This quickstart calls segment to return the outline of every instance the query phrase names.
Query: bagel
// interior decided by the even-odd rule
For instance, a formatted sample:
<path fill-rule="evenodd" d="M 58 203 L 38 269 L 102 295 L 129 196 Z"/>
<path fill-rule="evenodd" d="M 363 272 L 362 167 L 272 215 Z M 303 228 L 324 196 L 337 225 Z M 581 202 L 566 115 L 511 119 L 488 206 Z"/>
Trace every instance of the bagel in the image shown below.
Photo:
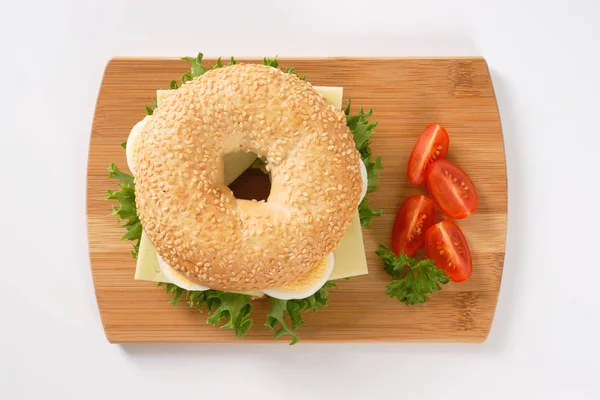
<path fill-rule="evenodd" d="M 168 96 L 143 127 L 143 139 L 137 145 L 135 190 L 138 215 L 146 233 L 164 262 L 190 279 L 194 284 L 224 291 L 266 290 L 289 286 L 322 268 L 323 261 L 340 242 L 357 208 L 363 186 L 360 157 L 342 111 L 328 104 L 310 84 L 272 67 L 252 64 L 238 64 L 210 71 L 188 82 Z M 223 180 L 223 157 L 240 150 L 254 153 L 265 160 L 272 179 L 271 192 L 266 202 L 236 199 Z"/>

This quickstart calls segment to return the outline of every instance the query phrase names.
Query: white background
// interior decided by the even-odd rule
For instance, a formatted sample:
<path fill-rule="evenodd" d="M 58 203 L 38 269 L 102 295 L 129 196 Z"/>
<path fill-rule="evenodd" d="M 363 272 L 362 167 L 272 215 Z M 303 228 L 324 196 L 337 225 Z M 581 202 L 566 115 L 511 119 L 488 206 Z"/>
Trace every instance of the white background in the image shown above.
<path fill-rule="evenodd" d="M 248 1 L 196 0 L 168 6 L 169 1 L 1 1 L 0 12 L 0 210 L 1 265 L 0 296 L 0 394 L 1 399 L 64 398 L 219 398 L 336 399 L 340 398 L 481 399 L 521 398 L 536 399 L 598 399 L 598 357 L 600 353 L 599 239 L 597 206 L 600 181 L 597 168 L 600 151 L 599 99 L 600 81 L 600 4 L 597 0 L 561 1 L 544 0 L 334 1 Z M 209 55 L 349 56 L 397 56 L 482 55 L 490 65 L 504 129 L 509 174 L 509 227 L 506 262 L 497 312 L 489 340 L 483 345 L 420 344 L 316 345 L 145 345 L 125 346 L 109 345 L 104 336 L 94 295 L 87 253 L 85 199 L 87 149 L 96 96 L 106 62 L 112 56 L 190 56 L 200 50 Z"/>

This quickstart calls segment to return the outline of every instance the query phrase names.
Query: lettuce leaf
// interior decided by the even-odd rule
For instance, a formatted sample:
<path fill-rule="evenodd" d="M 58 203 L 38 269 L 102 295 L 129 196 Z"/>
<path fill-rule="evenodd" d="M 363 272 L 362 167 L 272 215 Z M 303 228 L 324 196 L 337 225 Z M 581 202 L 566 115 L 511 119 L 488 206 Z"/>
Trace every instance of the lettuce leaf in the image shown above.
<path fill-rule="evenodd" d="M 222 62 L 222 57 L 218 57 L 218 58 L 214 66 L 209 65 L 208 68 L 203 65 L 202 61 L 203 57 L 203 53 L 200 52 L 196 57 L 182 57 L 182 60 L 188 61 L 190 64 L 190 70 L 183 73 L 179 80 L 179 85 L 178 81 L 174 80 L 170 81 L 169 89 L 173 90 L 178 89 L 180 84 L 182 85 L 186 82 L 204 74 L 205 73 L 210 70 L 224 67 L 224 64 Z M 228 64 L 229 65 L 234 65 L 238 63 L 232 55 Z M 155 103 L 155 109 L 156 107 L 156 101 Z"/>
<path fill-rule="evenodd" d="M 215 326 L 224 321 L 220 328 L 226 328 L 233 329 L 235 336 L 239 338 L 245 335 L 250 328 L 253 322 L 250 316 L 252 310 L 251 297 L 246 295 L 215 290 L 199 291 L 189 291 L 179 287 L 176 284 L 160 282 L 157 287 L 165 286 L 165 292 L 174 296 L 170 302 L 174 306 L 178 304 L 181 299 L 185 298 L 187 304 L 201 312 L 205 309 L 208 311 L 207 323 Z"/>
<path fill-rule="evenodd" d="M 297 76 L 300 80 L 305 81 L 306 81 L 307 76 L 305 75 L 301 77 L 298 74 L 293 67 L 287 67 L 285 72 L 291 75 Z"/>
<path fill-rule="evenodd" d="M 292 300 L 281 300 L 273 297 L 269 297 L 270 305 L 270 310 L 267 316 L 267 321 L 265 325 L 267 327 L 271 330 L 275 330 L 278 323 L 280 328 L 276 330 L 273 336 L 275 340 L 285 334 L 291 335 L 291 346 L 299 341 L 299 337 L 293 332 L 302 325 L 302 321 L 298 304 Z M 287 324 L 284 313 L 288 313 L 291 319 L 291 327 Z"/>
<path fill-rule="evenodd" d="M 119 183 L 119 191 L 106 190 L 105 200 L 117 200 L 117 206 L 112 206 L 112 214 L 118 217 L 119 223 L 125 222 L 120 226 L 126 229 L 126 233 L 122 236 L 121 240 L 126 240 L 135 241 L 133 250 L 131 253 L 133 258 L 137 258 L 138 254 L 142 231 L 142 227 L 139 219 L 137 215 L 137 209 L 135 199 L 135 186 L 133 176 L 120 171 L 113 162 L 108 169 L 110 179 L 116 179 Z"/>
<path fill-rule="evenodd" d="M 269 297 L 270 305 L 270 311 L 267 316 L 267 322 L 265 325 L 271 330 L 275 330 L 274 335 L 274 340 L 284 335 L 289 335 L 291 338 L 290 346 L 296 343 L 300 340 L 294 331 L 302 326 L 305 322 L 301 314 L 307 311 L 314 311 L 327 306 L 329 289 L 337 286 L 334 282 L 327 281 L 324 286 L 313 295 L 303 299 L 293 300 L 283 300 Z M 285 313 L 287 313 L 290 321 L 289 326 L 285 318 Z M 276 330 L 278 323 L 280 327 Z"/>
<path fill-rule="evenodd" d="M 277 55 L 274 59 L 270 59 L 266 57 L 264 57 L 263 61 L 263 65 L 269 66 L 274 68 L 278 68 L 279 64 L 277 58 L 278 58 Z"/>
<path fill-rule="evenodd" d="M 198 57 L 192 58 L 194 57 L 183 57 L 182 60 L 186 60 L 186 61 L 190 62 L 191 66 L 189 73 L 192 78 L 194 78 L 202 75 L 209 70 L 207 68 L 203 66 L 202 61 L 203 57 L 203 53 L 199 52 L 197 56 Z M 184 74 L 185 75 L 188 73 Z"/>
<path fill-rule="evenodd" d="M 209 314 L 206 322 L 216 327 L 223 319 L 225 323 L 220 327 L 233 329 L 236 337 L 242 337 L 250 328 L 253 322 L 250 316 L 252 310 L 251 297 L 246 295 L 215 290 L 199 291 L 189 291 L 170 283 L 159 283 L 158 286 L 164 286 L 166 293 L 172 296 L 170 303 L 176 306 L 183 298 L 190 307 L 202 312 L 206 309 Z M 267 316 L 266 326 L 271 330 L 275 330 L 273 337 L 275 339 L 288 334 L 291 338 L 291 346 L 300 340 L 294 331 L 306 323 L 302 317 L 302 313 L 308 311 L 314 311 L 327 306 L 329 289 L 337 286 L 334 282 L 326 282 L 324 286 L 313 295 L 303 299 L 293 300 L 282 300 L 267 296 L 270 303 L 270 310 Z M 290 322 L 286 321 L 286 314 Z"/>
<path fill-rule="evenodd" d="M 353 115 L 350 113 L 351 107 L 351 101 L 349 100 L 345 110 L 347 125 L 351 131 L 354 137 L 356 147 L 359 152 L 367 170 L 367 194 L 361 202 L 358 208 L 361 226 L 368 229 L 373 218 L 381 215 L 383 210 L 374 209 L 370 204 L 370 200 L 368 194 L 375 191 L 379 182 L 379 170 L 383 169 L 380 156 L 373 160 L 372 153 L 370 146 L 370 137 L 375 133 L 374 129 L 378 123 L 377 121 L 372 122 L 368 120 L 372 115 L 373 111 L 372 107 L 368 112 L 364 112 L 363 107 L 360 107 L 358 114 Z"/>

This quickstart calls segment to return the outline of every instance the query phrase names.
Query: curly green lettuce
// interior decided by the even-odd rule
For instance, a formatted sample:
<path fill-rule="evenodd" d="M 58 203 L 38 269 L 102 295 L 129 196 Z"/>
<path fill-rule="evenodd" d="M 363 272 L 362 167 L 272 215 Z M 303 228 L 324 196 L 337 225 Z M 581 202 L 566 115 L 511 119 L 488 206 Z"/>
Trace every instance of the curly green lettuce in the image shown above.
<path fill-rule="evenodd" d="M 437 268 L 432 260 L 428 259 L 423 260 L 419 260 L 409 257 L 404 254 L 397 256 L 382 244 L 376 252 L 376 253 L 384 263 L 384 269 L 391 276 L 397 278 L 389 283 L 386 288 L 386 294 L 393 298 L 397 298 L 399 302 L 403 302 L 408 305 L 424 303 L 429 299 L 428 295 L 437 291 L 443 290 L 440 284 L 447 284 L 449 279 L 444 270 Z"/>
<path fill-rule="evenodd" d="M 216 290 L 198 291 L 189 291 L 170 283 L 159 283 L 158 286 L 164 286 L 166 293 L 172 296 L 170 303 L 175 306 L 184 298 L 190 307 L 194 308 L 201 312 L 206 309 L 208 313 L 207 323 L 216 326 L 224 319 L 223 328 L 232 328 L 236 337 L 243 337 L 253 323 L 250 314 L 252 310 L 251 297 L 247 295 Z M 270 308 L 265 326 L 274 332 L 274 340 L 286 334 L 291 337 L 291 346 L 300 340 L 294 331 L 306 323 L 302 317 L 302 313 L 309 311 L 314 311 L 327 306 L 329 289 L 337 286 L 334 282 L 326 282 L 323 287 L 314 294 L 306 298 L 294 300 L 283 300 L 267 296 L 270 303 Z M 286 321 L 286 314 L 290 322 Z"/>
<path fill-rule="evenodd" d="M 199 291 L 189 291 L 170 283 L 159 283 L 158 286 L 165 286 L 166 293 L 172 296 L 170 304 L 177 305 L 183 297 L 189 306 L 200 311 L 206 309 L 208 313 L 207 323 L 215 326 L 221 324 L 221 328 L 231 328 L 237 338 L 244 336 L 251 326 L 253 322 L 250 316 L 252 309 L 251 296 L 215 290 Z M 305 323 L 301 313 L 320 309 L 327 306 L 328 302 L 329 289 L 336 287 L 335 282 L 326 282 L 323 287 L 310 297 L 296 300 L 280 300 L 269 296 L 270 308 L 265 325 L 274 332 L 274 339 L 287 335 L 291 337 L 291 345 L 300 341 L 295 331 Z M 136 211 L 134 178 L 118 169 L 114 163 L 109 168 L 109 177 L 119 181 L 120 190 L 114 191 L 108 190 L 105 198 L 117 201 L 118 207 L 113 206 L 113 215 L 117 215 L 122 225 L 127 231 L 121 239 L 135 241 L 132 256 L 137 259 L 142 231 L 142 227 Z M 358 115 L 350 115 L 350 101 L 345 110 L 348 125 L 354 136 L 356 146 L 367 168 L 368 176 L 368 193 L 374 192 L 379 182 L 377 170 L 382 169 L 381 159 L 372 160 L 369 137 L 373 134 L 377 122 L 369 122 L 372 110 L 365 114 L 361 106 Z M 213 66 L 205 67 L 202 62 L 203 54 L 199 52 L 196 57 L 185 57 L 181 58 L 190 63 L 190 70 L 183 73 L 179 80 L 171 80 L 169 89 L 177 89 L 180 85 L 205 73 L 209 70 L 224 67 L 220 57 Z M 372 218 L 380 215 L 382 210 L 375 210 L 368 204 L 370 199 L 366 196 L 358 207 L 362 227 L 368 227 Z M 277 57 L 270 59 L 265 57 L 262 64 L 279 69 Z M 145 106 L 146 113 L 151 116 L 158 105 L 153 97 L 153 107 Z M 285 72 L 296 76 L 305 81 L 305 76 L 300 78 L 293 68 L 288 67 Z M 235 58 L 231 56 L 228 65 L 237 64 Z M 121 147 L 126 148 L 127 142 L 122 142 Z"/>
<path fill-rule="evenodd" d="M 207 323 L 215 326 L 222 322 L 221 328 L 229 328 L 233 329 L 235 336 L 239 338 L 245 335 L 250 328 L 253 322 L 250 316 L 252 310 L 251 297 L 247 295 L 232 293 L 228 293 L 216 290 L 198 291 L 189 291 L 179 287 L 171 283 L 159 283 L 158 286 L 165 286 L 165 292 L 173 296 L 170 302 L 175 307 L 183 297 L 189 306 L 196 309 L 201 312 L 206 309 L 208 313 Z"/>
<path fill-rule="evenodd" d="M 124 223 L 120 226 L 126 229 L 126 233 L 122 236 L 121 240 L 125 240 L 134 241 L 133 250 L 131 253 L 133 258 L 137 258 L 138 254 L 142 231 L 142 227 L 137 214 L 137 209 L 135 199 L 135 186 L 133 176 L 120 171 L 114 163 L 108 168 L 109 174 L 109 178 L 119 180 L 119 190 L 113 191 L 108 189 L 104 199 L 115 200 L 119 206 L 112 206 L 112 214 L 118 217 L 119 223 Z"/>
<path fill-rule="evenodd" d="M 377 157 L 374 161 L 372 155 L 372 151 L 370 147 L 370 137 L 375 133 L 374 128 L 378 125 L 378 121 L 368 121 L 373 112 L 372 107 L 368 112 L 364 112 L 363 107 L 360 107 L 358 114 L 354 115 L 350 114 L 351 106 L 351 101 L 349 100 L 345 110 L 347 125 L 351 131 L 354 137 L 356 147 L 359 152 L 367 170 L 367 194 L 361 202 L 358 208 L 361 225 L 366 228 L 370 228 L 370 223 L 374 217 L 380 216 L 383 211 L 372 208 L 368 194 L 375 191 L 379 182 L 379 170 L 383 169 L 381 157 Z"/>
<path fill-rule="evenodd" d="M 315 312 L 319 309 L 327 306 L 329 290 L 328 289 L 337 287 L 334 282 L 329 281 L 313 295 L 306 298 L 295 300 L 285 300 L 269 297 L 270 305 L 270 311 L 267 316 L 267 323 L 265 324 L 271 331 L 275 330 L 274 337 L 276 339 L 284 335 L 289 335 L 291 338 L 291 346 L 300 340 L 294 331 L 306 323 L 302 317 L 302 312 L 311 311 Z M 286 323 L 285 313 L 287 313 L 291 324 Z M 279 328 L 276 327 L 279 323 Z"/>
<path fill-rule="evenodd" d="M 170 82 L 169 89 L 178 89 L 179 85 L 183 85 L 184 83 L 202 75 L 209 70 L 225 67 L 220 56 L 216 61 L 215 65 L 206 67 L 202 64 L 203 53 L 198 53 L 197 57 L 182 57 L 182 60 L 188 61 L 190 64 L 190 70 L 183 73 L 178 82 L 177 80 L 173 80 Z M 152 116 L 154 111 L 157 107 L 157 103 L 156 98 L 153 98 L 153 107 L 145 106 L 146 114 Z M 227 65 L 234 65 L 238 63 L 232 55 Z"/>

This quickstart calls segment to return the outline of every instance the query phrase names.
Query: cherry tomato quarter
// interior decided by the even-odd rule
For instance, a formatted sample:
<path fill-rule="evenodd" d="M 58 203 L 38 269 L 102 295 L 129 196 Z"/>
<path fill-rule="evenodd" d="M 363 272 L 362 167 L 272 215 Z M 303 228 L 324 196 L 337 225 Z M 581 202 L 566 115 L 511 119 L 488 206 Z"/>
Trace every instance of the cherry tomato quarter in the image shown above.
<path fill-rule="evenodd" d="M 397 255 L 403 253 L 412 258 L 423 244 L 426 231 L 433 225 L 435 216 L 435 207 L 433 201 L 422 195 L 416 195 L 406 199 L 399 209 L 396 215 L 392 233 L 392 251 Z"/>
<path fill-rule="evenodd" d="M 461 282 L 469 279 L 472 273 L 472 260 L 470 250 L 464 234 L 460 228 L 453 221 L 445 220 L 427 229 L 425 237 L 425 248 L 428 257 L 433 260 L 436 266 L 446 271 L 451 280 L 455 282 Z"/>
<path fill-rule="evenodd" d="M 469 176 L 458 166 L 447 160 L 443 159 L 435 162 L 431 164 L 427 171 L 427 186 L 429 191 L 435 202 L 445 215 L 454 219 L 463 219 L 467 217 L 475 211 L 478 205 L 478 196 L 474 186 Z"/>
<path fill-rule="evenodd" d="M 423 185 L 426 181 L 426 172 L 430 164 L 437 160 L 445 158 L 448 152 L 449 146 L 449 136 L 446 130 L 438 124 L 429 124 L 418 138 L 409 157 L 407 173 L 410 182 L 416 185 Z"/>

